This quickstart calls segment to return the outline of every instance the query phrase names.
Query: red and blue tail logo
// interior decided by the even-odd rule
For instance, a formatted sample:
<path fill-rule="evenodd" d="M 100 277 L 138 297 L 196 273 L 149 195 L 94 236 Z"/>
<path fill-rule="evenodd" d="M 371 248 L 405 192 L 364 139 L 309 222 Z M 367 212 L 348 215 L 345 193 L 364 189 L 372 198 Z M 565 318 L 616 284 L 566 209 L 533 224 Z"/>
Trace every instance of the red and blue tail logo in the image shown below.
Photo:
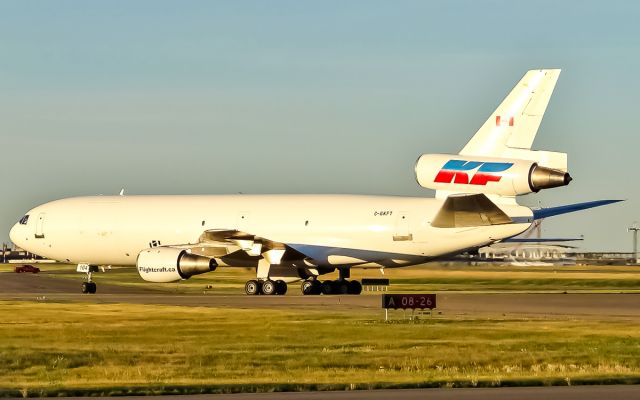
<path fill-rule="evenodd" d="M 507 170 L 513 166 L 513 163 L 485 162 L 458 160 L 449 160 L 438 173 L 434 181 L 437 183 L 448 183 L 478 185 L 487 185 L 488 182 L 499 182 L 503 176 L 497 173 Z M 477 169 L 474 175 L 469 179 L 470 172 Z"/>

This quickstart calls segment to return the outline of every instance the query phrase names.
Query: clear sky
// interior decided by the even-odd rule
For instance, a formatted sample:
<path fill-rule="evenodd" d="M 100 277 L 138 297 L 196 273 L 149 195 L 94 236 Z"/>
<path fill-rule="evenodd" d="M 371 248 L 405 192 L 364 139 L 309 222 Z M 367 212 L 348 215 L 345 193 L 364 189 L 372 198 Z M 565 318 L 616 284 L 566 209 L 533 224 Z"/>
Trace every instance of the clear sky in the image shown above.
<path fill-rule="evenodd" d="M 545 236 L 585 236 L 585 250 L 631 250 L 631 238 L 625 228 L 640 217 L 636 164 L 640 141 L 638 134 L 638 94 L 640 90 L 640 2 L 632 1 L 198 1 L 0 1 L 0 120 L 2 191 L 0 198 L 0 241 L 8 241 L 8 231 L 26 210 L 41 203 L 69 196 L 118 193 L 122 187 L 129 194 L 310 193 L 390 194 L 429 196 L 433 193 L 416 185 L 413 164 L 422 152 L 458 152 L 528 68 L 560 68 L 564 69 L 534 145 L 537 149 L 567 151 L 574 181 L 570 186 L 524 197 L 524 204 L 549 206 L 605 198 L 625 198 L 628 202 L 544 221 Z"/>

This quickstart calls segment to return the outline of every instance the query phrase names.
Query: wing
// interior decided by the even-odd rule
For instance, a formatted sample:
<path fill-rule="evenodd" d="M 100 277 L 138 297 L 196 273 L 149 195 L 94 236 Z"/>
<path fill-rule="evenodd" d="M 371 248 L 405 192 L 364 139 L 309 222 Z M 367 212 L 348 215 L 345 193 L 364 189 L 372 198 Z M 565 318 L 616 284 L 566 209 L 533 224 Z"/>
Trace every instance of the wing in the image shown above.
<path fill-rule="evenodd" d="M 393 253 L 382 251 L 353 249 L 319 245 L 289 244 L 275 241 L 248 233 L 236 230 L 208 230 L 203 232 L 197 243 L 192 244 L 170 245 L 162 247 L 185 250 L 190 254 L 214 259 L 217 266 L 259 268 L 264 265 L 269 265 L 274 274 L 284 276 L 295 271 L 298 276 L 305 274 L 301 271 L 306 271 L 307 277 L 310 271 L 334 270 L 336 265 L 352 267 L 356 266 L 364 268 L 395 267 L 424 260 L 423 256 Z M 478 218 L 488 217 L 493 224 L 506 222 L 509 218 L 481 194 L 489 205 L 485 204 L 484 214 Z M 469 216 L 465 215 L 464 221 L 469 223 Z M 481 225 L 488 225 L 492 224 L 482 222 Z M 461 220 L 457 220 L 458 226 Z"/>
<path fill-rule="evenodd" d="M 313 266 L 306 255 L 280 242 L 274 241 L 248 233 L 236 230 L 208 230 L 203 232 L 196 244 L 172 245 L 172 247 L 189 250 L 190 253 L 216 259 L 218 265 L 237 267 L 256 267 L 261 259 L 265 259 L 272 265 L 278 265 L 284 262 L 289 263 L 297 262 L 298 264 L 303 263 L 307 266 Z"/>
<path fill-rule="evenodd" d="M 235 230 L 207 230 L 202 233 L 197 243 L 182 244 L 154 247 L 140 251 L 137 260 L 138 271 L 142 278 L 148 281 L 161 283 L 172 282 L 213 271 L 219 266 L 255 268 L 257 279 L 289 280 L 293 281 L 321 274 L 316 265 L 309 260 L 307 256 L 285 244 Z"/>

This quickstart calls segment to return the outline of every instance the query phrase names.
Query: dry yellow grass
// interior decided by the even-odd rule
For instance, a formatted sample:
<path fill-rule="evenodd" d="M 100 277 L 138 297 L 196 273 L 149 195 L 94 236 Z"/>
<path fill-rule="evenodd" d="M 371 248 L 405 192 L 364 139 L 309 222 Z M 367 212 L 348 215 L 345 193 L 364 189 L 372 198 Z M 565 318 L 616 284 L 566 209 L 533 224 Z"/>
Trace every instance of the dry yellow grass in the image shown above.
<path fill-rule="evenodd" d="M 472 386 L 481 382 L 498 384 L 504 380 L 557 379 L 565 380 L 640 377 L 640 323 L 612 321 L 451 320 L 436 318 L 415 323 L 400 322 L 386 323 L 379 320 L 379 313 L 333 314 L 325 311 L 247 310 L 123 304 L 78 304 L 19 302 L 0 302 L 0 388 L 28 391 L 62 388 L 156 387 L 170 385 L 265 385 L 272 387 L 295 384 L 316 384 L 372 385 L 462 382 Z"/>

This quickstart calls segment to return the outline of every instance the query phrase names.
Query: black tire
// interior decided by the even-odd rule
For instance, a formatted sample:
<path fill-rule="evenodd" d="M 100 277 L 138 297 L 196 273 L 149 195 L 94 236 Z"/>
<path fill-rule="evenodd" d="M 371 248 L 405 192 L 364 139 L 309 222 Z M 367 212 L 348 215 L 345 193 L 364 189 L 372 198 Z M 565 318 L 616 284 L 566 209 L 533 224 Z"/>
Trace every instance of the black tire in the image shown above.
<path fill-rule="evenodd" d="M 276 282 L 275 282 L 271 280 L 266 280 L 262 282 L 261 291 L 264 295 L 275 295 L 277 292 L 277 287 Z"/>
<path fill-rule="evenodd" d="M 345 280 L 340 281 L 339 279 L 338 281 L 334 281 L 334 293 L 344 295 L 349 293 L 349 285 L 348 287 L 349 282 Z"/>
<path fill-rule="evenodd" d="M 255 295 L 259 294 L 260 290 L 260 286 L 257 280 L 250 280 L 246 282 L 245 287 L 245 293 L 248 295 Z"/>
<path fill-rule="evenodd" d="M 301 284 L 301 291 L 303 295 L 313 295 L 314 293 L 314 282 L 312 281 L 303 281 Z"/>
<path fill-rule="evenodd" d="M 83 282 L 82 284 L 82 288 L 81 290 L 83 294 L 85 294 L 89 293 L 89 286 L 90 288 L 89 282 Z"/>
<path fill-rule="evenodd" d="M 325 295 L 329 295 L 334 294 L 334 281 L 323 281 L 321 285 L 321 293 Z"/>
<path fill-rule="evenodd" d="M 97 290 L 97 286 L 95 282 L 89 282 L 89 293 L 91 294 L 95 294 Z"/>
<path fill-rule="evenodd" d="M 320 282 L 316 280 L 306 280 L 308 281 L 303 281 L 301 285 L 302 294 L 305 295 L 320 295 L 322 286 Z"/>
<path fill-rule="evenodd" d="M 362 291 L 362 285 L 359 281 L 355 280 L 351 281 L 349 281 L 348 288 L 348 293 L 354 295 L 360 295 Z"/>
<path fill-rule="evenodd" d="M 312 293 L 314 295 L 320 295 L 321 293 L 322 286 L 320 281 L 316 280 L 313 280 Z"/>
<path fill-rule="evenodd" d="M 276 294 L 279 295 L 284 295 L 287 293 L 288 287 L 287 283 L 284 281 L 282 280 L 278 280 L 275 282 L 276 286 Z"/>

